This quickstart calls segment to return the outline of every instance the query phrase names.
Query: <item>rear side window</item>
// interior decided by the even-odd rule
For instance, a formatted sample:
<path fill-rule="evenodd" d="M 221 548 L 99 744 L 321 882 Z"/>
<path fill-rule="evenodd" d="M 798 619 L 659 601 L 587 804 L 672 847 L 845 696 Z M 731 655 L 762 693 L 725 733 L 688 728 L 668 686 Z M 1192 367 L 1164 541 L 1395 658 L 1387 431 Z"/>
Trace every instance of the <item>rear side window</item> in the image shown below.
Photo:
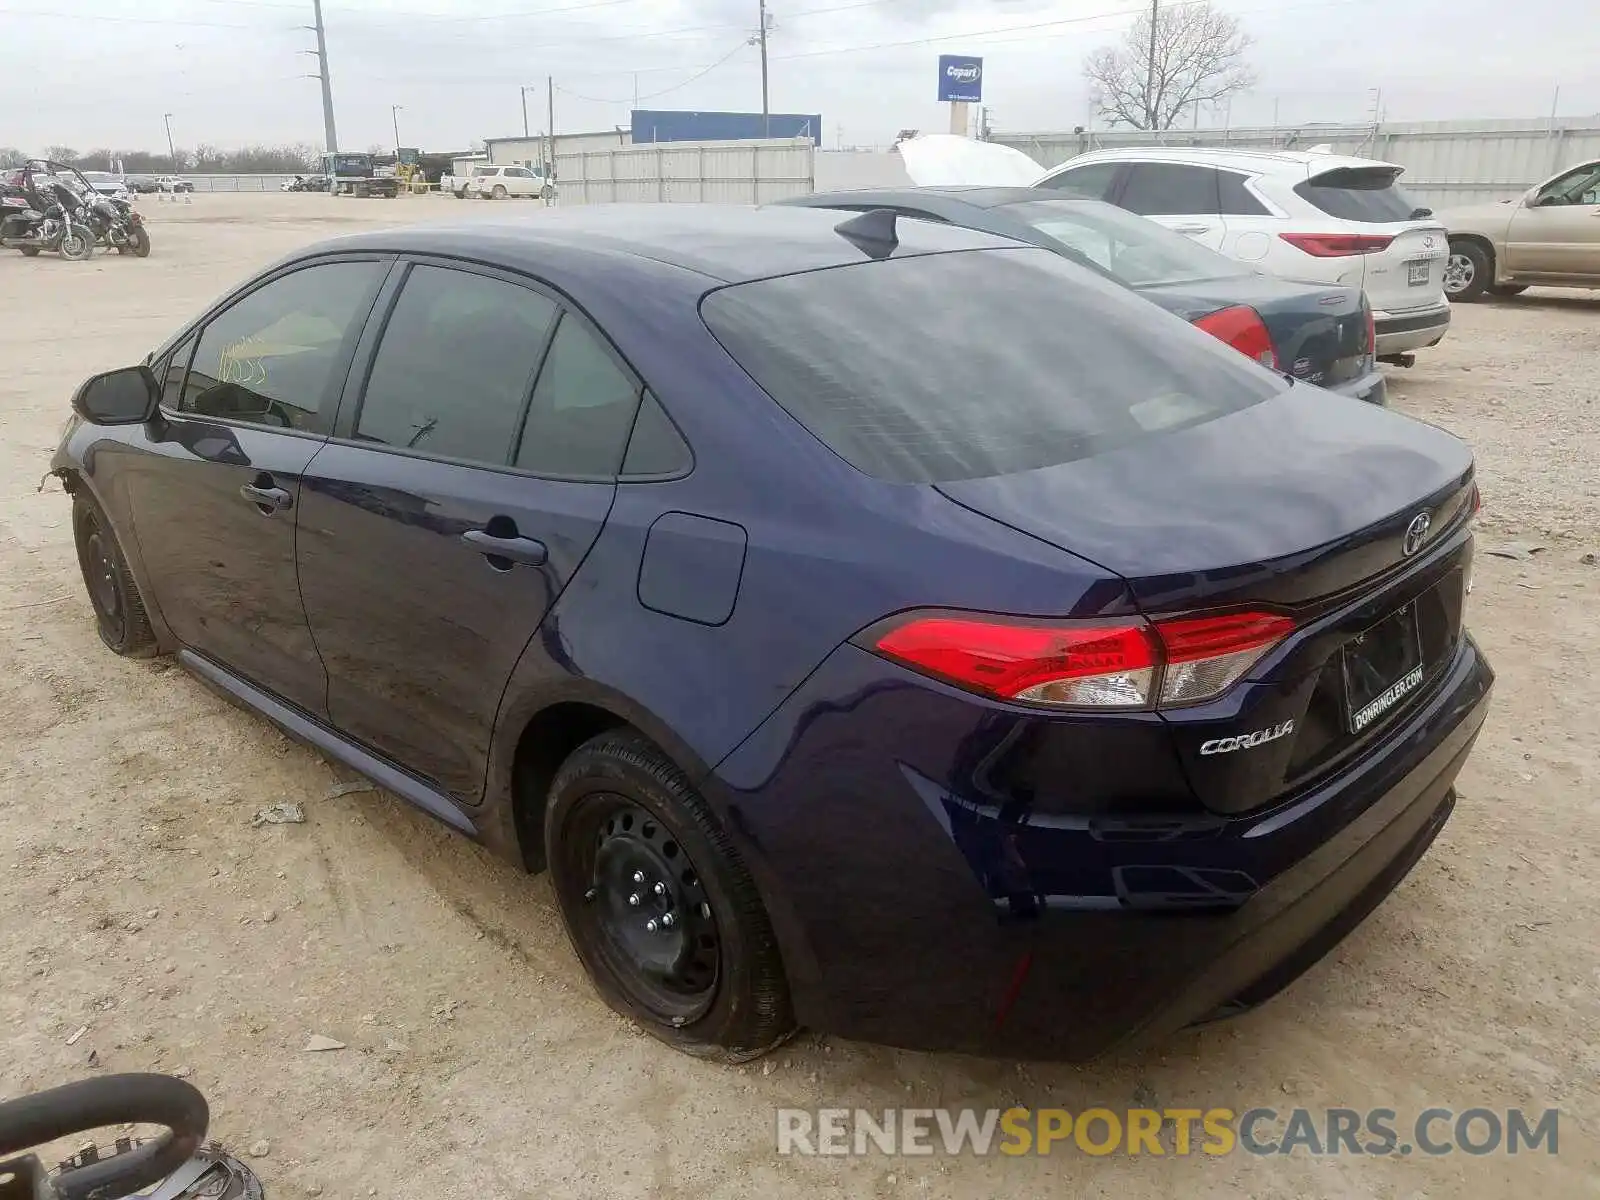
<path fill-rule="evenodd" d="M 1116 177 L 1119 167 L 1118 163 L 1094 163 L 1062 172 L 1041 182 L 1040 187 L 1064 192 L 1068 194 L 1090 199 L 1104 199 Z"/>
<path fill-rule="evenodd" d="M 639 404 L 640 387 L 621 367 L 605 345 L 574 316 L 564 315 L 536 385 L 515 461 L 519 468 L 548 475 L 613 478 L 620 467 Z"/>
<path fill-rule="evenodd" d="M 346 346 L 361 330 L 389 264 L 369 261 L 320 264 L 295 271 L 265 284 L 216 316 L 203 330 L 184 388 L 180 409 L 197 414 L 307 432 L 327 432 L 331 396 L 342 386 Z"/>
<path fill-rule="evenodd" d="M 1263 203 L 1245 187 L 1245 177 L 1229 171 L 1218 170 L 1217 174 L 1219 189 L 1219 213 L 1226 215 L 1247 215 L 1252 216 L 1269 215 L 1269 211 Z"/>
<path fill-rule="evenodd" d="M 686 473 L 693 465 L 692 455 L 686 443 L 653 395 L 647 389 L 633 428 L 622 470 L 623 476 L 631 478 L 660 478 Z"/>
<path fill-rule="evenodd" d="M 1020 472 L 1080 459 L 1248 407 L 1285 390 L 1281 379 L 1121 286 L 1044 249 L 1021 248 L 896 258 L 739 285 L 713 293 L 701 304 L 704 320 L 725 348 L 772 397 L 826 446 L 864 473 L 897 483 L 932 483 Z"/>
<path fill-rule="evenodd" d="M 412 269 L 386 326 L 366 385 L 354 437 L 428 455 L 501 466 L 509 464 L 517 426 L 558 306 L 553 301 L 525 287 L 469 272 L 419 265 Z"/>
<path fill-rule="evenodd" d="M 1141 163 L 1130 166 L 1127 181 L 1117 202 L 1120 207 L 1141 215 L 1216 215 L 1220 212 L 1218 174 L 1214 168 L 1168 163 Z"/>
<path fill-rule="evenodd" d="M 1388 223 L 1416 219 L 1429 214 L 1396 184 L 1400 171 L 1396 168 L 1373 167 L 1369 168 L 1343 168 L 1322 173 L 1296 186 L 1295 192 L 1325 214 L 1341 219 L 1366 223 Z"/>

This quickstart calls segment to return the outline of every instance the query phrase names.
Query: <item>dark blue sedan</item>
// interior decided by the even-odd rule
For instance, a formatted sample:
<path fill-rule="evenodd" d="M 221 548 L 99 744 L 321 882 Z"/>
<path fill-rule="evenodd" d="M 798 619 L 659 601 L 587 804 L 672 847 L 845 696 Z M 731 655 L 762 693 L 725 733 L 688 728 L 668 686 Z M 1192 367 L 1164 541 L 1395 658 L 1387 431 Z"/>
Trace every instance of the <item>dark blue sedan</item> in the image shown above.
<path fill-rule="evenodd" d="M 978 232 L 875 213 L 662 206 L 544 213 L 522 223 L 370 233 L 305 250 L 242 285 L 135 366 L 86 381 L 53 466 L 71 494 L 77 547 L 101 637 L 119 655 L 170 654 L 212 687 L 531 871 L 548 868 L 575 949 L 607 1003 L 682 1050 L 729 1061 L 761 1053 L 801 1025 L 899 1045 L 1070 1059 L 1260 1003 L 1322 955 L 1393 889 L 1450 816 L 1454 781 L 1483 721 L 1493 675 L 1463 625 L 1477 496 L 1470 450 L 1444 431 L 1288 381 L 1102 276 L 1051 252 Z"/>

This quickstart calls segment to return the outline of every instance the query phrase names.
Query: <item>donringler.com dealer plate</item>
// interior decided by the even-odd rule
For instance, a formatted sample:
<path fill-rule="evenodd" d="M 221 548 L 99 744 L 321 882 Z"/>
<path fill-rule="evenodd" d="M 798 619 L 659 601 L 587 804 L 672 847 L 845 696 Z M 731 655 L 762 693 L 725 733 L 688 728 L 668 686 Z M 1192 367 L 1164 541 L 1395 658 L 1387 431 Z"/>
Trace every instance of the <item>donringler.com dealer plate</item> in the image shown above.
<path fill-rule="evenodd" d="M 1343 666 L 1349 728 L 1352 734 L 1361 734 L 1399 706 L 1422 685 L 1424 675 L 1417 607 L 1414 602 L 1399 609 L 1347 643 L 1343 650 Z"/>

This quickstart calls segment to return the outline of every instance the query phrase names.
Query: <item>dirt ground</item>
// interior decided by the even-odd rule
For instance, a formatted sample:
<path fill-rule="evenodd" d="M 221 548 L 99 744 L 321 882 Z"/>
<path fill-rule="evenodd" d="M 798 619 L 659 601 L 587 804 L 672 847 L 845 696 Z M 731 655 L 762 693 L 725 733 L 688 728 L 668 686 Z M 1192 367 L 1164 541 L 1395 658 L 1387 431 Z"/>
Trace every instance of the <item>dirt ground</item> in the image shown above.
<path fill-rule="evenodd" d="M 255 1163 L 271 1197 L 772 1197 L 1341 1196 L 1385 1198 L 1600 1195 L 1600 638 L 1600 294 L 1532 292 L 1514 302 L 1458 308 L 1448 341 L 1393 377 L 1395 407 L 1459 433 L 1477 447 L 1485 508 L 1469 622 L 1500 674 L 1492 716 L 1462 777 L 1455 819 L 1400 889 L 1327 960 L 1262 1010 L 1121 1059 L 1075 1068 L 906 1053 L 806 1035 L 765 1062 L 731 1070 L 684 1058 L 630 1029 L 596 999 L 565 942 L 550 891 L 382 793 L 328 794 L 346 776 L 168 665 L 118 660 L 98 643 L 73 553 L 68 503 L 56 485 L 36 492 L 77 382 L 92 371 L 130 364 L 227 286 L 291 248 L 360 227 L 445 216 L 479 219 L 493 206 L 430 198 L 367 202 L 278 196 L 197 196 L 189 206 L 144 201 L 156 249 L 147 261 L 100 255 L 85 265 L 0 253 L 0 945 L 0 1095 L 15 1095 L 104 1070 L 186 1071 L 211 1099 L 214 1135 L 236 1149 L 269 1143 Z M 774 1135 L 776 1107 L 1014 1106 L 1358 1107 L 1561 1108 L 1559 1155 L 1425 1158 L 1086 1157 L 1069 1148 L 1046 1158 L 779 1158 Z M 252 828 L 252 813 L 283 800 L 304 805 L 306 824 Z M 343 1051 L 305 1052 L 313 1034 L 345 1042 Z"/>

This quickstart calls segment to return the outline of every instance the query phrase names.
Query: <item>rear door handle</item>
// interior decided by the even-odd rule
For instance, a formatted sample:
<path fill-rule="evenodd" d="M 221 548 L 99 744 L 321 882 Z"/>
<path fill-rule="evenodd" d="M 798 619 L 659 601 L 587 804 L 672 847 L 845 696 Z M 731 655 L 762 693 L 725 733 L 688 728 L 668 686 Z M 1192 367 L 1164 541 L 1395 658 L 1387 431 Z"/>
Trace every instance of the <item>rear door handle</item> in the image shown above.
<path fill-rule="evenodd" d="M 546 545 L 538 540 L 519 536 L 501 537 L 492 535 L 482 530 L 471 530 L 461 535 L 462 540 L 488 558 L 492 566 L 505 570 L 518 563 L 531 566 L 543 566 L 549 558 Z M 501 566 L 496 559 L 505 561 L 505 565 Z"/>
<path fill-rule="evenodd" d="M 1172 227 L 1174 231 L 1183 234 L 1190 235 L 1201 234 L 1210 232 L 1211 228 L 1209 225 L 1201 224 L 1181 224 Z"/>
<path fill-rule="evenodd" d="M 249 484 L 240 487 L 240 495 L 268 515 L 274 512 L 286 510 L 293 506 L 293 495 L 285 489 L 273 486 L 265 487 Z"/>

